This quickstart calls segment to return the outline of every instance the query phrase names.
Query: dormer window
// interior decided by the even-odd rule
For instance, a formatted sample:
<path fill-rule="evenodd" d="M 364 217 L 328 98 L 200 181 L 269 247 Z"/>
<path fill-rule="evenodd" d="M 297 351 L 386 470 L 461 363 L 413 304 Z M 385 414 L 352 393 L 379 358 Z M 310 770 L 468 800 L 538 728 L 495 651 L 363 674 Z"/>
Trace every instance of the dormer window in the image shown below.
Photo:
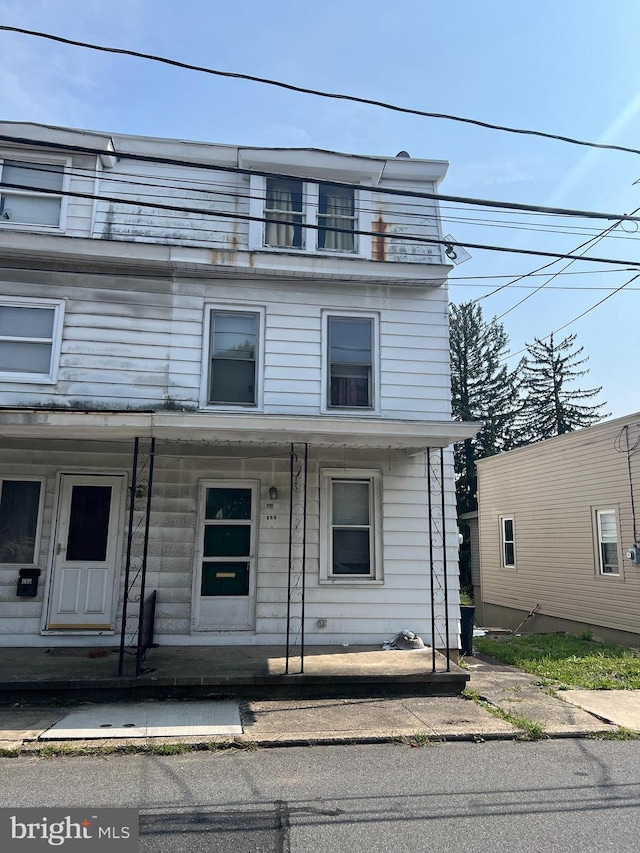
<path fill-rule="evenodd" d="M 61 227 L 63 204 L 63 194 L 65 175 L 65 162 L 41 162 L 6 159 L 0 161 L 0 225 L 57 228 Z"/>
<path fill-rule="evenodd" d="M 355 235 L 357 220 L 355 205 L 355 193 L 353 189 L 328 183 L 313 183 L 294 178 L 267 178 L 265 189 L 263 246 L 273 248 L 342 253 L 355 253 L 357 249 Z"/>

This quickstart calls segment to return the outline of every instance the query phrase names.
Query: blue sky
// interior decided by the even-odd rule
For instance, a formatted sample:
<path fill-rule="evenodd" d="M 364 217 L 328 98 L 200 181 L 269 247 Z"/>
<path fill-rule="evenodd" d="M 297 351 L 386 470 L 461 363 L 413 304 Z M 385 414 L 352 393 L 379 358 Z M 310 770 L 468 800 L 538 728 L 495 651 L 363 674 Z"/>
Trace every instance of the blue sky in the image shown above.
<path fill-rule="evenodd" d="M 293 0 L 247 0 L 235 4 L 213 0 L 0 0 L 1 23 L 165 56 L 200 65 L 268 77 L 322 90 L 344 92 L 412 107 L 596 141 L 640 147 L 640 95 L 637 47 L 640 34 L 640 4 L 635 0 L 538 0 L 526 3 L 509 0 L 404 0 L 396 5 L 382 0 L 324 0 L 323 4 Z M 127 133 L 262 146 L 309 146 L 356 153 L 393 156 L 403 148 L 413 156 L 449 160 L 450 168 L 441 192 L 455 195 L 621 213 L 640 207 L 640 157 L 391 112 L 163 66 L 143 60 L 102 54 L 0 31 L 0 117 Z M 640 385 L 633 367 L 640 362 L 639 280 L 560 334 L 576 333 L 590 360 L 583 387 L 603 386 L 601 397 L 614 417 L 640 410 Z M 461 241 L 568 253 L 609 223 L 506 214 L 443 205 L 445 231 Z M 551 283 L 572 290 L 545 289 L 503 318 L 513 351 L 563 325 L 586 309 L 633 276 L 631 272 L 578 262 Z M 459 281 L 458 276 L 522 275 L 545 263 L 545 259 L 473 250 L 471 259 L 452 272 L 451 297 L 455 302 L 481 296 L 509 279 Z M 631 225 L 599 243 L 591 255 L 640 261 L 640 235 Z M 481 301 L 486 317 L 502 314 L 530 291 L 512 287 Z M 539 285 L 545 280 L 536 276 L 519 283 Z"/>

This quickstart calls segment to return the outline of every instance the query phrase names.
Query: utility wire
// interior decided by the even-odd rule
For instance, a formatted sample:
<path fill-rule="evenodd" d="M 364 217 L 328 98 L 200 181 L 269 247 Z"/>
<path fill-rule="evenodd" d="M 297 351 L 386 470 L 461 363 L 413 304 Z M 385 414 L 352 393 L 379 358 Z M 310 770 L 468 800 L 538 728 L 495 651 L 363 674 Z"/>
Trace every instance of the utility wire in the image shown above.
<path fill-rule="evenodd" d="M 411 190 L 377 186 L 373 187 L 361 184 L 310 177 L 309 180 L 333 186 L 401 197 L 424 199 L 432 199 L 438 202 L 446 201 L 460 204 L 502 209 L 581 218 L 640 222 L 640 217 L 625 214 L 560 208 L 553 207 L 440 194 L 436 192 Z M 66 152 L 100 155 L 108 153 L 119 159 L 163 164 L 236 174 L 250 175 L 291 180 L 291 174 L 238 167 L 184 159 L 154 156 L 122 151 L 105 152 L 105 150 L 84 146 L 65 144 L 0 134 L 0 142 L 5 142 Z"/>
<path fill-rule="evenodd" d="M 217 210 L 208 212 L 196 207 L 171 205 L 158 202 L 146 202 L 139 199 L 132 199 L 66 190 L 59 191 L 46 188 L 38 188 L 38 193 L 58 197 L 63 196 L 86 199 L 175 212 L 203 214 L 221 218 L 264 223 L 284 224 L 296 226 L 300 224 L 293 220 L 286 222 L 281 219 Z M 402 233 L 395 238 L 403 241 L 429 245 L 442 245 L 447 249 L 456 247 L 553 258 L 554 262 L 560 259 L 574 259 L 594 263 L 599 263 L 636 268 L 640 261 L 587 257 L 561 253 L 455 241 L 433 237 L 426 237 Z M 330 227 L 331 232 L 373 237 L 378 239 L 385 238 L 385 232 L 361 229 Z M 34 188 L 28 185 L 6 182 L 1 185 L 6 188 L 33 192 Z M 326 230 L 326 225 L 305 223 L 301 226 L 315 231 Z M 506 284 L 497 289 L 503 289 Z"/>
<path fill-rule="evenodd" d="M 500 320 L 505 316 L 518 307 L 537 293 L 575 262 L 572 258 L 559 270 L 551 275 L 546 281 L 541 284 L 533 291 L 525 296 L 497 317 L 496 320 Z M 598 235 L 585 242 L 576 248 L 574 252 L 584 249 L 583 254 L 607 236 L 611 231 L 617 227 L 620 223 L 614 223 L 604 230 Z M 638 212 L 640 208 L 636 208 L 633 212 L 634 214 Z"/>
<path fill-rule="evenodd" d="M 175 67 L 221 77 L 245 80 L 313 96 L 362 104 L 406 114 L 446 120 L 514 134 L 527 135 L 593 148 L 618 151 L 626 153 L 640 154 L 640 149 L 619 145 L 581 140 L 573 137 L 541 131 L 507 126 L 450 114 L 431 112 L 349 94 L 323 91 L 245 73 L 225 71 L 183 62 L 153 54 L 149 54 L 133 50 L 101 45 L 62 37 L 52 34 L 4 25 L 0 25 L 0 30 L 31 36 L 91 50 L 143 59 Z"/>
<path fill-rule="evenodd" d="M 606 296 L 574 318 L 538 340 L 544 341 L 581 319 L 585 316 L 593 311 L 613 296 L 627 287 L 627 286 L 640 277 L 640 273 L 638 273 Z M 525 347 L 515 352 L 507 355 L 500 359 L 501 362 L 527 351 L 529 347 Z"/>

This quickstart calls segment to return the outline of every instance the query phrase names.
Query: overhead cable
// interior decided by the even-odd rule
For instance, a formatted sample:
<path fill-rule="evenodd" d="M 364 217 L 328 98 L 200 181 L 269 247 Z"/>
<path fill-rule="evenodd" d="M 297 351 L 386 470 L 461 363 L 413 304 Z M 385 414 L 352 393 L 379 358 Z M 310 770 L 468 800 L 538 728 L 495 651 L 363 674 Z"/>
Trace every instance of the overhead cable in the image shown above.
<path fill-rule="evenodd" d="M 220 70 L 129 49 L 119 48 L 71 39 L 43 32 L 5 25 L 0 25 L 0 30 L 39 38 L 96 51 L 139 58 L 183 69 L 216 76 L 250 81 L 291 91 L 323 98 L 363 104 L 401 113 L 462 123 L 498 131 L 516 134 L 533 136 L 592 148 L 619 151 L 625 153 L 640 154 L 640 149 L 620 145 L 582 140 L 569 136 L 531 129 L 510 127 L 476 119 L 449 114 L 426 111 L 350 94 L 330 92 L 297 85 L 245 73 Z"/>

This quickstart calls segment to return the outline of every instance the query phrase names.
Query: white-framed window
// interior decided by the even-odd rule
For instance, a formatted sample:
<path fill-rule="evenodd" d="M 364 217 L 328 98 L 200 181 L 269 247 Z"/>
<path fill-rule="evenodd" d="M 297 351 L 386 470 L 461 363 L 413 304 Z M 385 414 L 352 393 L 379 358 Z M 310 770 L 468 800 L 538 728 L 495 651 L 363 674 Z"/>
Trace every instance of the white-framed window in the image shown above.
<path fill-rule="evenodd" d="M 0 477 L 0 565 L 36 566 L 38 560 L 45 478 L 40 478 L 9 475 L 5 477 Z"/>
<path fill-rule="evenodd" d="M 378 315 L 328 311 L 323 314 L 323 412 L 357 414 L 365 413 L 376 414 L 379 410 L 379 376 Z"/>
<path fill-rule="evenodd" d="M 382 479 L 380 469 L 342 469 L 322 469 L 321 474 L 321 532 L 319 581 L 329 583 L 382 583 L 383 579 L 381 526 L 382 528 L 381 499 Z"/>
<path fill-rule="evenodd" d="M 202 401 L 203 406 L 230 408 L 261 408 L 262 390 L 262 375 L 264 324 L 264 308 L 209 305 L 205 306 L 205 351 L 204 355 Z"/>
<path fill-rule="evenodd" d="M 515 568 L 516 564 L 515 547 L 515 535 L 514 518 L 511 516 L 501 516 L 500 521 L 501 555 L 501 565 L 505 568 Z"/>
<path fill-rule="evenodd" d="M 23 159 L 15 154 L 0 159 L 0 227 L 61 229 L 64 225 L 66 209 L 67 169 L 68 159 Z"/>
<path fill-rule="evenodd" d="M 600 575 L 620 575 L 620 562 L 618 528 L 617 514 L 615 509 L 596 509 L 595 514 L 598 554 L 598 570 Z"/>
<path fill-rule="evenodd" d="M 47 383 L 52 384 L 56 382 L 62 336 L 64 305 L 62 300 L 54 300 L 22 298 L 2 298 L 0 300 L 0 381 Z"/>
<path fill-rule="evenodd" d="M 296 177 L 268 177 L 252 176 L 251 183 L 252 196 L 251 215 L 264 221 L 250 222 L 250 248 L 260 248 L 348 255 L 368 255 L 369 239 L 357 234 L 358 230 L 371 230 L 371 216 L 368 206 L 368 193 L 366 189 L 359 190 L 326 181 L 309 181 Z"/>

